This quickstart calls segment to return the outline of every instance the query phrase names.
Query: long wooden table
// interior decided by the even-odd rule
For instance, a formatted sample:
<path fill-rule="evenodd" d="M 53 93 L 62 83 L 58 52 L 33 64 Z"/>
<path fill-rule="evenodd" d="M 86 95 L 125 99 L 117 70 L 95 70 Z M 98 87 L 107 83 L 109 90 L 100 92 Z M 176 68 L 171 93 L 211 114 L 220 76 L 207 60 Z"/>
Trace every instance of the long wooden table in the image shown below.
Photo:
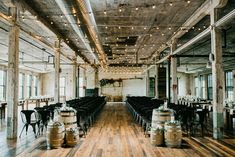
<path fill-rule="evenodd" d="M 48 105 L 48 102 L 53 101 L 54 101 L 54 98 L 52 97 L 34 97 L 36 98 L 31 98 L 25 99 L 24 104 L 26 108 L 25 107 L 26 111 L 28 108 L 28 104 L 31 103 L 36 103 L 36 107 L 40 107 L 41 102 L 42 103 L 46 103 L 44 104 Z M 23 108 L 24 110 L 24 107 Z"/>

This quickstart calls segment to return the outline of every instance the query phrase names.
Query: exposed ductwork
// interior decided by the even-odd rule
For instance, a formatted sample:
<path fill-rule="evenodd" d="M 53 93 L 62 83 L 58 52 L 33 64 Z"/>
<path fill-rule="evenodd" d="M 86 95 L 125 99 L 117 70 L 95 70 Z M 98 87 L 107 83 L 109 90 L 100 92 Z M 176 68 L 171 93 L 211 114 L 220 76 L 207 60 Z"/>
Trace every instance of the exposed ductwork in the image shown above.
<path fill-rule="evenodd" d="M 102 44 L 99 39 L 100 39 L 99 36 L 96 22 L 94 16 L 91 6 L 90 2 L 89 0 L 83 1 L 85 0 L 77 0 L 79 6 L 83 17 L 84 19 L 84 21 L 87 26 L 87 28 L 91 37 L 91 39 L 95 45 L 97 52 L 100 58 L 102 59 L 101 62 L 106 65 L 107 63 L 107 58 L 103 49 Z"/>
<path fill-rule="evenodd" d="M 85 38 L 82 32 L 82 31 L 77 24 L 77 23 L 74 18 L 73 14 L 69 8 L 70 8 L 66 1 L 64 0 L 55 0 L 55 1 L 63 13 L 66 18 L 69 22 L 74 31 L 76 32 L 79 37 L 79 38 L 82 42 L 82 43 L 86 48 L 88 52 L 92 53 L 92 55 L 97 62 L 98 60 L 98 59 L 97 55 L 93 52 L 91 47 L 85 40 Z"/>

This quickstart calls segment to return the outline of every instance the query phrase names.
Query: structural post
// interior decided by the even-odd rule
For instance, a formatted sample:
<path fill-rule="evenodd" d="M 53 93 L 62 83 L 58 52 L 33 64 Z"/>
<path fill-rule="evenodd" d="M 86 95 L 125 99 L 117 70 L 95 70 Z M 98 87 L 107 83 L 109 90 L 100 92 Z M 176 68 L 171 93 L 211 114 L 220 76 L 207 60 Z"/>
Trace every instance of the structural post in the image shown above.
<path fill-rule="evenodd" d="M 177 104 L 178 100 L 178 92 L 177 77 L 177 58 L 173 57 L 171 59 L 171 75 L 172 79 L 171 83 L 172 95 L 172 103 L 173 103 Z M 171 53 L 173 56 L 173 53 L 176 49 L 177 48 L 177 44 L 176 40 L 173 40 L 171 44 Z"/>
<path fill-rule="evenodd" d="M 149 96 L 149 87 L 150 89 L 149 84 L 149 70 L 147 70 L 146 73 L 146 96 Z"/>
<path fill-rule="evenodd" d="M 10 26 L 9 35 L 9 39 L 8 58 L 8 70 L 7 75 L 8 73 L 7 80 L 7 138 L 9 139 L 13 139 L 17 138 L 18 111 L 18 95 L 19 75 L 19 28 L 16 24 L 17 18 L 17 8 L 10 8 L 11 15 L 13 20 L 13 24 Z"/>
<path fill-rule="evenodd" d="M 189 74 L 186 74 L 186 95 L 191 95 L 191 87 L 190 78 Z"/>
<path fill-rule="evenodd" d="M 76 98 L 77 94 L 76 91 L 77 93 L 77 69 L 78 67 L 76 62 L 74 62 L 73 69 L 73 98 Z"/>
<path fill-rule="evenodd" d="M 212 53 L 210 59 L 212 61 L 212 65 L 213 91 L 213 136 L 215 139 L 219 139 L 223 138 L 224 121 L 223 114 L 223 104 L 224 78 L 224 74 L 222 62 L 222 37 L 221 30 L 218 28 L 214 27 L 215 22 L 218 20 L 218 9 L 212 9 L 210 16 L 211 20 L 211 47 Z"/>
<path fill-rule="evenodd" d="M 80 96 L 80 80 L 79 82 L 80 74 L 80 67 L 78 64 L 77 69 L 77 88 L 76 97 L 79 98 Z"/>
<path fill-rule="evenodd" d="M 235 87 L 235 70 L 232 71 L 233 79 L 233 84 Z M 233 102 L 235 102 L 235 88 L 233 88 Z"/>
<path fill-rule="evenodd" d="M 95 88 L 95 92 L 96 92 L 98 93 L 94 93 L 98 96 L 99 94 L 99 79 L 98 72 L 98 68 L 95 68 L 94 71 L 95 72 L 94 75 L 94 82 Z"/>
<path fill-rule="evenodd" d="M 55 40 L 55 62 L 54 60 L 55 68 L 55 79 L 54 94 L 54 102 L 56 103 L 60 102 L 60 40 L 59 38 L 56 42 Z"/>
<path fill-rule="evenodd" d="M 159 76 L 159 65 L 155 65 L 155 73 L 156 71 L 155 80 L 155 97 L 158 98 L 159 98 L 159 88 L 158 90 L 159 86 L 158 88 L 159 81 L 158 83 L 159 80 L 158 78 Z"/>
<path fill-rule="evenodd" d="M 205 76 L 204 74 L 205 84 L 205 89 L 204 87 L 205 92 L 204 99 L 208 99 L 208 74 L 206 74 Z"/>
<path fill-rule="evenodd" d="M 167 91 L 166 89 L 167 93 L 167 97 L 168 97 L 167 102 L 168 104 L 171 102 L 171 98 L 170 83 L 171 82 L 170 79 L 171 70 L 170 72 L 171 62 L 171 58 L 169 58 L 167 64 L 168 62 L 167 67 Z"/>

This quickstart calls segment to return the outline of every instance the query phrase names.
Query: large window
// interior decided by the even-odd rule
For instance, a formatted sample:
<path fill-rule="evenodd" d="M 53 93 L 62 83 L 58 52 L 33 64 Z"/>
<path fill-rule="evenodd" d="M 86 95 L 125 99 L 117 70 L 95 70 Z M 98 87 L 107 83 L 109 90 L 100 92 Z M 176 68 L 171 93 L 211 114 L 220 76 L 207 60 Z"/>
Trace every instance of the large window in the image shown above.
<path fill-rule="evenodd" d="M 35 96 L 38 96 L 38 78 L 35 76 L 33 76 L 33 94 L 31 95 Z"/>
<path fill-rule="evenodd" d="M 19 99 L 22 99 L 20 100 L 24 99 L 24 85 L 25 75 L 21 73 L 19 75 Z"/>
<path fill-rule="evenodd" d="M 196 97 L 199 97 L 199 84 L 198 77 L 194 77 L 194 92 Z"/>
<path fill-rule="evenodd" d="M 0 101 L 5 101 L 6 99 L 6 72 L 1 70 L 0 71 Z"/>
<path fill-rule="evenodd" d="M 66 80 L 65 77 L 61 77 L 60 80 L 60 96 L 65 96 Z"/>
<path fill-rule="evenodd" d="M 205 76 L 201 75 L 200 75 L 199 79 L 200 79 L 199 83 L 200 81 L 200 98 L 206 99 L 204 98 L 206 98 L 205 89 L 206 88 L 205 85 Z"/>
<path fill-rule="evenodd" d="M 26 97 L 29 98 L 32 96 L 32 75 L 26 75 L 26 86 L 27 90 Z"/>
<path fill-rule="evenodd" d="M 225 74 L 226 83 L 225 81 L 226 89 L 226 98 L 230 100 L 233 100 L 233 75 L 231 71 L 227 72 Z"/>
<path fill-rule="evenodd" d="M 208 99 L 211 100 L 213 99 L 213 91 L 212 78 L 212 74 L 209 74 L 208 77 L 208 87 L 207 85 L 208 91 Z"/>

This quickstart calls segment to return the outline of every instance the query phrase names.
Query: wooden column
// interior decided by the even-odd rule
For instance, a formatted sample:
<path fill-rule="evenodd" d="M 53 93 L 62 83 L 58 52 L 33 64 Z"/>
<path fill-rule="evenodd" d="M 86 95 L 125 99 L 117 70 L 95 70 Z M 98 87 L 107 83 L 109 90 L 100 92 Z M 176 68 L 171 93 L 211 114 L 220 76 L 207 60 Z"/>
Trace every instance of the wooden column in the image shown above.
<path fill-rule="evenodd" d="M 189 74 L 186 74 L 186 95 L 191 95 L 191 87 L 190 78 L 191 78 Z"/>
<path fill-rule="evenodd" d="M 158 78 L 159 72 L 159 65 L 155 65 L 155 74 L 156 72 L 155 79 L 155 97 L 158 98 L 159 98 L 159 86 L 158 88 L 159 81 L 158 83 L 159 79 L 158 80 L 159 76 Z"/>
<path fill-rule="evenodd" d="M 9 43 L 8 54 L 8 58 L 7 87 L 7 138 L 9 139 L 13 139 L 17 138 L 17 130 L 18 118 L 17 120 L 18 114 L 18 95 L 19 75 L 19 28 L 16 24 L 17 18 L 17 8 L 10 8 L 11 15 L 13 20 L 13 24 L 10 26 L 9 33 Z"/>
<path fill-rule="evenodd" d="M 235 86 L 235 70 L 232 71 L 233 77 L 233 86 Z M 233 88 L 233 102 L 235 102 L 235 88 Z"/>
<path fill-rule="evenodd" d="M 94 75 L 95 79 L 94 77 L 95 84 L 95 88 L 99 88 L 99 81 L 98 72 L 98 68 L 95 68 L 94 72 L 96 73 Z"/>
<path fill-rule="evenodd" d="M 72 74 L 73 78 L 73 98 L 76 98 L 77 96 L 77 69 L 78 67 L 76 62 L 74 62 L 73 69 L 73 76 Z"/>
<path fill-rule="evenodd" d="M 178 92 L 177 77 L 177 58 L 173 57 L 171 59 L 171 74 L 172 82 L 171 80 L 172 96 L 172 103 L 173 103 L 177 104 L 178 100 Z M 176 50 L 177 46 L 176 40 L 174 40 L 173 42 L 172 40 L 171 49 L 171 53 L 173 56 L 173 52 Z"/>
<path fill-rule="evenodd" d="M 171 60 L 170 57 L 167 61 L 167 75 L 166 73 L 167 77 L 166 75 L 167 79 L 167 87 L 166 85 L 167 89 L 166 92 L 167 90 L 167 103 L 169 104 L 171 101 L 171 97 L 170 84 L 170 80 L 171 76 L 170 78 L 171 71 L 170 73 L 171 68 L 170 70 L 171 64 Z"/>
<path fill-rule="evenodd" d="M 204 88 L 205 92 L 205 97 L 203 98 L 208 99 L 208 74 L 206 74 L 205 76 L 204 74 L 205 80 L 205 90 Z"/>
<path fill-rule="evenodd" d="M 78 64 L 77 69 L 77 88 L 76 97 L 79 98 L 80 96 L 80 80 L 79 82 L 80 74 L 80 67 Z"/>
<path fill-rule="evenodd" d="M 147 70 L 146 73 L 146 96 L 149 96 L 149 87 L 150 89 L 149 84 L 149 70 Z"/>
<path fill-rule="evenodd" d="M 211 19 L 211 49 L 213 57 L 211 57 L 213 61 L 212 60 L 212 65 L 213 93 L 213 136 L 215 139 L 219 139 L 223 138 L 224 121 L 223 116 L 223 102 L 224 78 L 224 74 L 222 62 L 222 37 L 221 30 L 215 27 L 214 28 L 214 24 L 218 19 L 218 10 L 213 8 L 210 15 Z"/>
<path fill-rule="evenodd" d="M 54 102 L 56 103 L 60 102 L 60 39 L 57 39 L 59 40 L 55 42 L 55 58 L 54 62 L 55 66 L 55 76 L 54 80 L 55 78 L 54 91 Z"/>

